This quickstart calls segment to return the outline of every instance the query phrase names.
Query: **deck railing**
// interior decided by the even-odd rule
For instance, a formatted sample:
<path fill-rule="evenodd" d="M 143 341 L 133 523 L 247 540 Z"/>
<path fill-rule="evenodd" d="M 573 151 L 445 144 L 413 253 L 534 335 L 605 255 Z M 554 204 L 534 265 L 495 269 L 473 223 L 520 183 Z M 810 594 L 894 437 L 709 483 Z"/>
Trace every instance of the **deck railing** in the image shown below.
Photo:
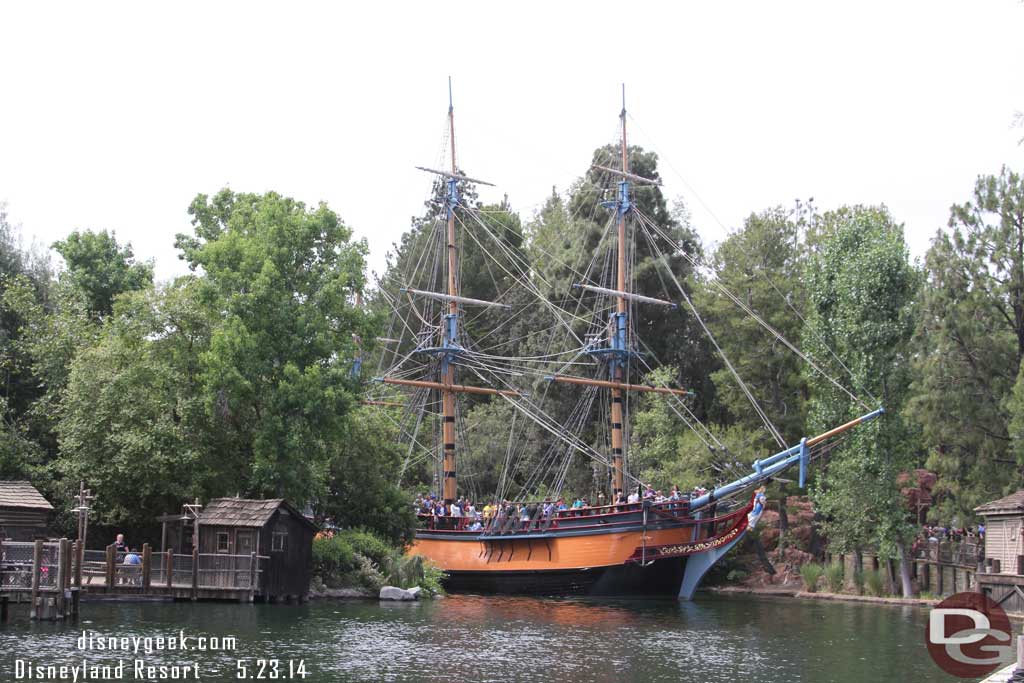
<path fill-rule="evenodd" d="M 104 589 L 108 591 L 135 588 L 145 591 L 152 587 L 167 588 L 216 589 L 254 591 L 258 589 L 261 577 L 270 558 L 254 554 L 244 555 L 212 554 L 179 554 L 152 552 L 147 545 L 137 552 L 138 563 L 126 563 L 127 553 L 109 546 L 104 550 L 87 550 L 75 552 L 76 546 L 68 545 L 67 584 L 94 590 Z M 9 542 L 0 543 L 0 593 L 31 590 L 50 591 L 57 589 L 62 559 L 60 555 L 61 542 Z"/>
<path fill-rule="evenodd" d="M 976 542 L 928 541 L 918 545 L 913 553 L 915 559 L 929 561 L 944 564 L 954 564 L 974 568 L 984 559 L 984 544 Z"/>
<path fill-rule="evenodd" d="M 58 569 L 58 561 L 59 543 L 43 543 L 38 565 L 35 562 L 35 542 L 14 542 L 6 541 L 0 547 L 0 593 L 4 590 L 30 590 L 33 586 L 33 576 L 38 574 L 38 588 L 51 588 L 56 585 Z"/>

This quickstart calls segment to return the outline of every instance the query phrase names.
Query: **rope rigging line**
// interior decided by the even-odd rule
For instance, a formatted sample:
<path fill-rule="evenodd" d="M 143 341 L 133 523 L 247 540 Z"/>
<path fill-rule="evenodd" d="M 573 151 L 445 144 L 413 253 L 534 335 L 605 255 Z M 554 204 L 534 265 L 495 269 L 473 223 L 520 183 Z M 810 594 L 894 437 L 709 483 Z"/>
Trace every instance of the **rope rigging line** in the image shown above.
<path fill-rule="evenodd" d="M 786 443 L 781 434 L 771 421 L 735 368 L 700 315 L 689 296 L 673 271 L 668 266 L 668 262 L 656 241 L 652 238 L 645 225 L 642 215 L 638 211 L 637 216 L 642 218 L 639 222 L 642 234 L 648 239 L 651 247 L 658 256 L 658 262 L 664 262 L 666 270 L 669 276 L 676 285 L 687 306 L 717 351 L 739 387 L 763 422 L 766 428 L 781 447 L 786 448 Z"/>
<path fill-rule="evenodd" d="M 760 325 L 811 367 L 863 408 L 870 410 L 870 406 L 821 368 L 817 363 L 788 340 L 777 330 L 720 282 L 717 277 L 709 280 L 718 290 Z M 634 208 L 635 213 L 642 222 L 672 244 L 674 240 L 664 232 L 649 218 Z M 677 252 L 696 268 L 711 268 L 704 265 L 683 250 Z M 671 274 L 671 270 L 667 264 L 667 259 L 662 255 L 666 269 Z"/>

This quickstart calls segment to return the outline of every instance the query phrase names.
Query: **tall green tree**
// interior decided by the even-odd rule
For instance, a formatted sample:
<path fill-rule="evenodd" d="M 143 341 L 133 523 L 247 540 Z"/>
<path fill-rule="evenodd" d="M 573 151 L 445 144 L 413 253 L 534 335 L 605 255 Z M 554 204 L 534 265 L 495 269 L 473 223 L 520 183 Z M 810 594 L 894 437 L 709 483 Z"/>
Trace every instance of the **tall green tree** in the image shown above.
<path fill-rule="evenodd" d="M 333 444 L 345 436 L 346 416 L 354 403 L 356 386 L 351 370 L 357 350 L 354 335 L 371 340 L 376 332 L 372 319 L 353 303 L 353 293 L 364 289 L 365 241 L 353 241 L 350 229 L 325 204 L 309 209 L 302 203 L 271 192 L 262 195 L 238 193 L 225 189 L 214 196 L 198 195 L 189 208 L 195 235 L 179 235 L 176 242 L 191 269 L 203 271 L 198 297 L 220 318 L 210 337 L 209 349 L 201 355 L 201 386 L 206 408 L 222 429 L 229 430 L 250 468 L 238 484 L 244 493 L 282 495 L 299 504 L 324 496 Z"/>
<path fill-rule="evenodd" d="M 690 225 L 685 206 L 671 208 L 660 187 L 655 185 L 635 184 L 631 200 L 636 211 L 656 227 L 642 227 L 640 220 L 632 220 L 627 239 L 630 243 L 627 268 L 628 286 L 635 293 L 678 301 L 681 297 L 670 277 L 675 277 L 691 295 L 693 290 L 693 267 L 690 259 L 701 259 L 701 248 L 698 236 Z M 645 343 L 644 351 L 660 363 L 676 368 L 675 382 L 698 392 L 698 413 L 706 412 L 705 402 L 713 395 L 708 378 L 708 353 L 703 337 L 685 306 L 668 311 L 657 306 L 637 306 L 632 321 L 637 334 Z M 586 258 L 574 258 L 566 263 L 581 263 L 580 272 L 585 272 L 592 261 L 591 278 L 600 280 L 602 263 L 611 265 L 618 247 L 614 229 L 615 213 L 603 204 L 617 188 L 618 177 L 592 167 L 572 189 L 569 202 L 570 230 L 567 237 Z M 660 180 L 656 154 L 631 145 L 628 150 L 630 172 L 645 178 Z M 607 145 L 594 151 L 592 165 L 617 166 L 618 145 Z M 580 276 L 562 272 L 558 277 L 562 280 Z"/>
<path fill-rule="evenodd" d="M 843 551 L 877 543 L 884 554 L 901 559 L 904 595 L 911 593 L 906 542 L 913 532 L 896 477 L 914 465 L 916 454 L 912 433 L 900 415 L 906 400 L 910 369 L 909 343 L 914 329 L 915 304 L 921 276 L 909 262 L 902 226 L 895 223 L 886 208 L 856 206 L 827 213 L 822 220 L 821 239 L 807 266 L 808 317 L 803 342 L 805 352 L 820 360 L 830 358 L 833 351 L 849 370 L 849 382 L 861 396 L 877 396 L 889 413 L 883 418 L 855 428 L 841 449 L 832 454 L 823 473 L 811 490 L 817 507 L 825 518 L 824 529 L 833 547 Z M 808 419 L 812 432 L 824 431 L 867 411 L 819 373 L 809 373 L 807 378 L 811 391 Z M 842 370 L 831 363 L 833 376 L 843 377 Z"/>
<path fill-rule="evenodd" d="M 66 275 L 83 293 L 93 315 L 102 318 L 112 313 L 115 296 L 123 292 L 142 289 L 153 285 L 153 267 L 151 263 L 140 263 L 136 261 L 130 244 L 121 246 L 117 241 L 114 233 L 104 230 L 99 232 L 85 231 L 74 231 L 68 237 L 53 244 L 53 248 L 63 257 L 67 267 Z"/>
<path fill-rule="evenodd" d="M 334 443 L 328 470 L 327 493 L 318 503 L 318 511 L 325 517 L 342 528 L 367 528 L 399 545 L 411 543 L 415 520 L 411 499 L 397 485 L 401 462 L 404 455 L 396 425 L 379 407 L 361 406 L 346 416 L 342 438 Z"/>
<path fill-rule="evenodd" d="M 46 450 L 39 440 L 40 435 L 32 415 L 32 408 L 45 392 L 45 388 L 33 371 L 33 361 L 28 351 L 24 333 L 26 324 L 25 307 L 45 307 L 52 285 L 52 274 L 47 256 L 36 249 L 23 245 L 18 227 L 12 224 L 5 204 L 0 201 L 0 478 L 23 478 L 46 461 Z"/>
<path fill-rule="evenodd" d="M 740 424 L 724 425 L 708 424 L 712 437 L 702 431 L 698 433 L 681 419 L 680 412 L 672 409 L 664 397 L 654 394 L 643 396 L 635 413 L 631 437 L 631 467 L 641 481 L 663 491 L 667 495 L 673 484 L 686 492 L 698 486 L 711 488 L 748 474 L 750 469 L 745 467 L 763 455 L 758 448 L 761 437 L 759 431 Z M 663 368 L 651 374 L 646 381 L 662 384 L 669 379 L 671 369 Z"/>
<path fill-rule="evenodd" d="M 965 523 L 976 506 L 1024 485 L 1024 430 L 1009 427 L 1014 418 L 1021 425 L 1022 401 L 1013 397 L 1024 354 L 1024 185 L 1021 175 L 1003 167 L 999 175 L 978 177 L 972 201 L 952 206 L 948 230 L 937 233 L 925 258 L 927 286 L 923 289 L 921 314 L 916 333 L 916 359 L 909 413 L 920 426 L 930 455 L 925 466 L 938 473 L 932 517 L 940 521 Z"/>
<path fill-rule="evenodd" d="M 747 217 L 742 228 L 729 236 L 716 250 L 712 259 L 715 282 L 704 282 L 698 291 L 699 307 L 725 353 L 786 442 L 792 444 L 805 434 L 807 389 L 800 358 L 724 294 L 718 284 L 736 297 L 791 343 L 800 346 L 806 295 L 803 280 L 806 252 L 802 235 L 816 218 L 812 205 L 799 203 L 792 209 L 776 207 Z M 712 374 L 717 400 L 727 411 L 727 419 L 762 434 L 758 444 L 764 448 L 776 445 L 728 369 L 722 367 Z"/>
<path fill-rule="evenodd" d="M 199 280 L 187 276 L 166 287 L 130 293 L 120 297 L 95 343 L 75 355 L 61 405 L 59 427 L 61 452 L 57 467 L 70 488 L 84 479 L 98 495 L 95 520 L 134 532 L 149 525 L 156 511 L 177 510 L 183 500 L 235 493 L 251 469 L 231 440 L 231 433 L 221 430 L 204 408 L 200 372 L 201 356 L 207 352 L 217 316 L 198 301 Z"/>

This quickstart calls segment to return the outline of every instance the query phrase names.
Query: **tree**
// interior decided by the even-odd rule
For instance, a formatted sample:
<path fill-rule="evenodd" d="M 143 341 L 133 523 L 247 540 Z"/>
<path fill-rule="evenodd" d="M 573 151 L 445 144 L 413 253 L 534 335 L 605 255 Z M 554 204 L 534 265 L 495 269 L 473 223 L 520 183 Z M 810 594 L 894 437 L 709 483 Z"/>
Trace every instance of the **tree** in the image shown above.
<path fill-rule="evenodd" d="M 329 466 L 327 493 L 318 506 L 322 515 L 341 527 L 369 529 L 396 544 L 404 545 L 412 541 L 415 518 L 410 498 L 396 484 L 403 452 L 395 424 L 378 408 L 366 406 L 352 411 L 347 415 L 341 440 L 335 442 Z"/>
<path fill-rule="evenodd" d="M 812 205 L 798 203 L 794 209 L 773 208 L 747 217 L 742 229 L 730 235 L 716 250 L 712 260 L 715 280 L 794 345 L 800 345 L 806 294 L 802 278 L 806 252 L 800 233 L 816 220 Z M 796 443 L 805 431 L 807 389 L 800 358 L 721 292 L 715 283 L 704 283 L 698 291 L 699 307 L 716 336 L 717 341 L 761 406 L 789 444 Z M 727 419 L 762 434 L 759 444 L 764 447 L 776 446 L 728 369 L 722 368 L 712 374 L 718 402 L 728 411 Z"/>
<path fill-rule="evenodd" d="M 627 286 L 632 292 L 679 302 L 681 295 L 670 279 L 669 272 L 692 294 L 692 259 L 702 258 L 699 238 L 691 226 L 685 206 L 681 204 L 671 209 L 659 186 L 638 184 L 633 189 L 633 208 L 655 227 L 644 225 L 644 221 L 632 220 L 627 238 L 632 244 L 628 260 Z M 645 342 L 643 350 L 659 363 L 676 367 L 675 382 L 698 393 L 698 413 L 703 414 L 713 394 L 707 380 L 710 363 L 703 335 L 685 306 L 668 311 L 658 306 L 636 307 L 632 320 L 637 336 Z M 590 276 L 600 280 L 602 262 L 608 264 L 617 249 L 617 242 L 608 228 L 616 215 L 602 204 L 607 198 L 607 187 L 615 188 L 618 177 L 592 167 L 572 189 L 569 202 L 570 230 L 566 237 L 583 256 L 565 259 L 562 271 L 554 276 L 560 280 L 579 281 L 579 275 L 564 272 L 572 264 L 581 263 L 580 273 L 586 272 L 588 263 L 598 264 Z M 630 171 L 635 175 L 660 181 L 656 154 L 631 145 L 628 150 Z M 618 145 L 607 145 L 594 151 L 592 164 L 608 166 L 619 154 Z"/>
<path fill-rule="evenodd" d="M 910 367 L 908 350 L 914 327 L 915 301 L 919 288 L 919 273 L 909 264 L 902 226 L 895 223 L 886 208 L 857 206 L 828 213 L 823 217 L 820 239 L 806 271 L 809 310 L 803 342 L 804 350 L 836 375 L 843 376 L 836 362 L 827 363 L 832 350 L 849 370 L 851 385 L 864 396 L 877 396 L 887 409 L 887 417 L 855 428 L 842 448 L 831 456 L 825 470 L 812 488 L 812 497 L 825 519 L 823 526 L 833 546 L 842 552 L 877 542 L 881 553 L 901 559 L 904 596 L 911 593 L 906 541 L 913 532 L 896 477 L 912 466 L 916 454 L 911 431 L 900 415 L 906 399 Z M 824 431 L 867 411 L 819 373 L 808 370 L 807 380 L 811 390 L 808 419 L 812 432 Z"/>
<path fill-rule="evenodd" d="M 973 507 L 1024 485 L 1024 440 L 1020 425 L 1023 404 L 1012 397 L 1024 354 L 1024 184 L 1020 175 L 1004 168 L 999 175 L 978 177 L 972 202 L 952 206 L 948 230 L 937 233 L 925 258 L 927 285 L 923 290 L 921 313 L 915 336 L 916 356 L 908 413 L 919 425 L 930 454 L 926 466 L 938 474 L 932 516 L 940 521 L 963 523 L 973 515 Z M 1009 427 L 1014 418 L 1018 427 Z"/>
<path fill-rule="evenodd" d="M 42 308 L 50 297 L 52 274 L 47 257 L 34 248 L 25 249 L 21 243 L 19 231 L 9 220 L 5 204 L 0 203 L 0 392 L 4 399 L 0 411 L 0 422 L 5 423 L 8 435 L 23 433 L 26 427 L 24 422 L 31 407 L 43 392 L 38 378 L 33 375 L 31 358 L 25 353 L 22 332 L 27 322 L 22 311 L 13 305 L 16 300 Z"/>
<path fill-rule="evenodd" d="M 67 276 L 85 295 L 89 309 L 95 317 L 102 318 L 112 313 L 114 300 L 119 293 L 153 286 L 153 267 L 151 263 L 139 263 L 135 261 L 131 245 L 119 246 L 114 233 L 100 232 L 74 231 L 66 239 L 53 243 L 53 248 L 61 254 L 67 266 Z"/>
<path fill-rule="evenodd" d="M 66 482 L 88 481 L 98 496 L 96 521 L 135 530 L 146 526 L 156 510 L 175 510 L 186 499 L 236 493 L 239 482 L 245 480 L 249 467 L 227 435 L 217 428 L 203 407 L 198 371 L 202 354 L 207 352 L 215 318 L 195 299 L 200 286 L 196 278 L 186 277 L 167 287 L 131 293 L 120 298 L 95 344 L 80 351 L 74 358 L 61 407 L 59 427 L 61 454 L 58 464 Z"/>
<path fill-rule="evenodd" d="M 637 410 L 631 435 L 631 465 L 640 480 L 667 493 L 674 485 L 685 491 L 700 486 L 711 488 L 748 474 L 748 466 L 760 455 L 756 447 L 759 437 L 758 432 L 740 425 L 724 426 L 708 425 L 714 439 L 687 426 L 662 395 L 650 394 L 643 397 Z M 663 383 L 668 375 L 668 369 L 660 369 L 647 378 L 648 382 Z"/>
<path fill-rule="evenodd" d="M 302 203 L 271 192 L 261 195 L 237 193 L 224 189 L 212 198 L 200 194 L 189 207 L 196 235 L 178 235 L 176 243 L 192 270 L 202 269 L 198 297 L 218 319 L 207 350 L 201 355 L 200 384 L 207 411 L 233 438 L 249 466 L 237 486 L 247 494 L 284 496 L 298 504 L 323 497 L 333 445 L 345 436 L 347 414 L 355 400 L 356 384 L 351 372 L 357 348 L 354 338 L 373 339 L 376 322 L 352 301 L 353 293 L 364 288 L 365 241 L 351 242 L 351 231 L 324 203 L 310 210 Z"/>

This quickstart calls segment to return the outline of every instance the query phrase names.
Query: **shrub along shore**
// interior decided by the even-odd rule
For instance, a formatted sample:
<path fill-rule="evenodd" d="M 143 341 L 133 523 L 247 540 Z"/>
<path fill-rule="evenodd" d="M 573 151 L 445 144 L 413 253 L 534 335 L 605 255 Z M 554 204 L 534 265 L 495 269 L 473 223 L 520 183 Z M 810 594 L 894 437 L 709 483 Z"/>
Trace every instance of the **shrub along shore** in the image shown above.
<path fill-rule="evenodd" d="M 313 543 L 313 594 L 325 597 L 375 597 L 383 586 L 388 585 L 406 589 L 417 587 L 422 589 L 421 595 L 432 597 L 444 594 L 441 584 L 443 572 L 433 564 L 418 556 L 406 556 L 402 548 L 391 544 L 371 532 L 360 530 L 346 530 L 318 536 Z"/>

